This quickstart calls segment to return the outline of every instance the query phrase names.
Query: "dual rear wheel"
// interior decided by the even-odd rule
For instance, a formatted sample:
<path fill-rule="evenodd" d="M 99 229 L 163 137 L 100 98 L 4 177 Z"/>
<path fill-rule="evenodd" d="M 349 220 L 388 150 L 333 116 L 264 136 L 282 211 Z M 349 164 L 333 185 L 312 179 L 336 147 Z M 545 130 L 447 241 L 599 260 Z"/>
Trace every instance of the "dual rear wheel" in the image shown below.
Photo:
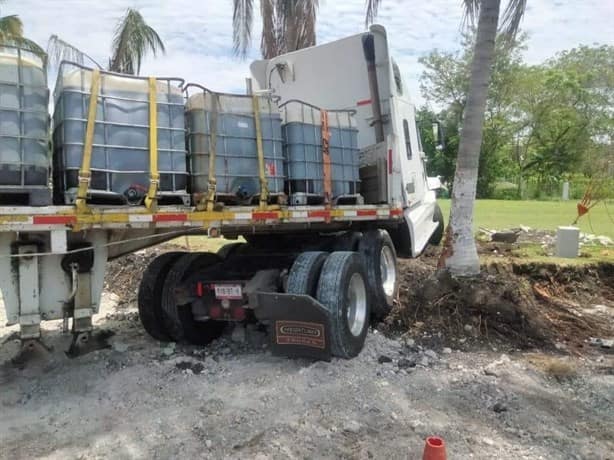
<path fill-rule="evenodd" d="M 398 289 L 396 254 L 393 244 L 386 230 L 375 230 L 364 233 L 358 242 L 358 252 L 340 251 L 331 253 L 323 252 L 306 252 L 299 255 L 290 270 L 286 292 L 313 296 L 329 311 L 331 320 L 330 342 L 333 355 L 344 358 L 351 358 L 359 354 L 363 347 L 371 318 L 378 320 L 386 316 L 392 308 Z"/>

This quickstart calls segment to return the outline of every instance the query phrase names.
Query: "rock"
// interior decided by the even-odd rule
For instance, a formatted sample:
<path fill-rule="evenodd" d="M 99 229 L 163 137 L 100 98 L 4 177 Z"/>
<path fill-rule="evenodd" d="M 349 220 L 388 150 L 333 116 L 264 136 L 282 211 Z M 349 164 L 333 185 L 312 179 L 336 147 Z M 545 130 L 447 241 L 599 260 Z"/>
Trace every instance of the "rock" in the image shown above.
<path fill-rule="evenodd" d="M 490 438 L 486 437 L 482 437 L 481 440 L 483 443 L 489 446 L 493 446 L 495 444 L 493 440 Z"/>
<path fill-rule="evenodd" d="M 205 442 L 206 447 L 209 449 L 211 448 L 213 443 L 212 442 L 210 439 L 207 439 Z"/>
<path fill-rule="evenodd" d="M 519 225 L 520 230 L 525 233 L 529 233 L 531 230 L 531 228 L 527 226 L 521 225 Z"/>
<path fill-rule="evenodd" d="M 174 342 L 169 342 L 165 347 L 161 349 L 161 353 L 165 356 L 170 356 L 174 354 L 175 353 L 176 345 Z"/>
<path fill-rule="evenodd" d="M 129 347 L 128 344 L 123 343 L 119 342 L 116 342 L 112 344 L 112 346 L 113 350 L 118 352 L 121 353 L 125 352 L 127 351 Z"/>
<path fill-rule="evenodd" d="M 346 432 L 353 433 L 357 433 L 359 432 L 361 427 L 359 423 L 354 420 L 350 420 L 352 421 L 345 422 L 343 426 L 343 431 Z"/>
<path fill-rule="evenodd" d="M 392 358 L 386 355 L 380 355 L 378 358 L 378 363 L 380 363 L 380 364 L 392 362 Z"/>
<path fill-rule="evenodd" d="M 501 413 L 507 411 L 507 406 L 505 406 L 502 402 L 498 402 L 493 405 L 492 410 L 497 413 Z"/>
<path fill-rule="evenodd" d="M 452 353 L 452 349 L 448 347 L 444 347 L 442 350 L 442 353 L 445 354 L 450 354 Z"/>
<path fill-rule="evenodd" d="M 436 352 L 432 350 L 428 349 L 424 351 L 424 355 L 433 360 L 438 359 L 438 356 Z"/>
<path fill-rule="evenodd" d="M 595 346 L 600 346 L 601 348 L 605 348 L 609 349 L 614 347 L 614 339 L 610 339 L 596 338 L 591 337 L 589 340 L 590 345 Z"/>
<path fill-rule="evenodd" d="M 246 332 L 245 328 L 240 325 L 236 325 L 232 331 L 231 338 L 232 341 L 238 343 L 245 343 L 246 341 Z"/>
<path fill-rule="evenodd" d="M 405 345 L 408 347 L 413 347 L 415 344 L 415 340 L 411 338 L 409 338 L 405 340 Z"/>
<path fill-rule="evenodd" d="M 399 369 L 403 369 L 412 368 L 416 366 L 416 361 L 412 359 L 407 359 L 403 358 L 398 360 L 397 365 Z"/>
<path fill-rule="evenodd" d="M 425 367 L 428 367 L 430 363 L 430 362 L 428 358 L 429 357 L 423 356 L 420 361 L 420 364 Z"/>
<path fill-rule="evenodd" d="M 473 326 L 469 324 L 465 324 L 464 326 L 464 330 L 467 332 L 472 332 L 473 328 Z"/>

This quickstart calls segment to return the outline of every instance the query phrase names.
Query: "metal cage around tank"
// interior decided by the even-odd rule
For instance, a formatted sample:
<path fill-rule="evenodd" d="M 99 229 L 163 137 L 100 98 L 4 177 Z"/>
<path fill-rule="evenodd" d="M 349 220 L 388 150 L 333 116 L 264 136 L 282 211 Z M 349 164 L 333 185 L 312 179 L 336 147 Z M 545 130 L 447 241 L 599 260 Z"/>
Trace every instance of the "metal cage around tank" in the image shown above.
<path fill-rule="evenodd" d="M 260 181 L 259 173 L 258 142 L 258 129 L 260 132 L 267 199 L 280 199 L 283 195 L 284 188 L 281 116 L 275 99 L 270 94 L 252 95 L 243 95 L 214 92 L 198 84 L 188 83 L 186 87 L 186 114 L 188 133 L 188 147 L 191 169 L 191 189 L 194 202 L 200 202 L 210 193 L 215 194 L 215 199 L 228 204 L 248 204 L 261 196 L 263 185 Z"/>
<path fill-rule="evenodd" d="M 45 59 L 34 53 L 18 46 L 3 44 L 0 48 L 0 204 L 43 205 L 51 204 L 50 174 L 51 166 L 49 150 L 49 125 L 48 104 L 49 94 Z"/>
<path fill-rule="evenodd" d="M 359 192 L 359 163 L 358 132 L 354 118 L 355 110 L 332 110 L 324 109 L 300 100 L 289 100 L 280 105 L 283 117 L 282 131 L 283 135 L 286 182 L 286 190 L 291 204 L 317 204 L 325 201 L 326 183 L 330 179 L 330 200 L 350 204 L 363 202 Z M 324 159 L 324 145 L 326 141 L 330 164 L 330 178 L 325 177 L 326 163 Z M 323 133 L 323 127 L 328 129 L 328 133 Z"/>
<path fill-rule="evenodd" d="M 157 182 L 156 197 L 160 204 L 189 204 L 187 157 L 185 138 L 183 79 L 172 77 L 158 77 L 154 79 L 103 71 L 99 71 L 99 79 L 91 159 L 91 172 L 87 194 L 89 202 L 103 204 L 127 204 L 136 205 L 142 203 L 152 180 Z M 83 159 L 94 69 L 71 62 L 65 61 L 60 64 L 54 96 L 55 106 L 53 119 L 54 163 L 54 183 L 57 202 L 71 204 L 76 201 Z M 152 161 L 150 149 L 152 130 L 156 141 L 158 178 L 152 178 Z M 155 126 L 150 126 L 152 100 L 155 101 Z M 150 85 L 155 80 L 155 89 Z"/>

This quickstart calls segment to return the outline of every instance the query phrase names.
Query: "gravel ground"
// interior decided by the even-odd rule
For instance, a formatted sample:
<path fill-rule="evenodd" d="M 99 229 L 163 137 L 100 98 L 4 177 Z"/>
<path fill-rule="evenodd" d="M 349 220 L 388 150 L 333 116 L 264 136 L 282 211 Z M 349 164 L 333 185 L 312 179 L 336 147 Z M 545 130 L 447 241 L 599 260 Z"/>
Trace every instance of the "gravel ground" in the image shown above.
<path fill-rule="evenodd" d="M 186 348 L 152 341 L 142 330 L 133 304 L 118 306 L 118 297 L 106 292 L 96 327 L 112 330 L 111 347 L 70 360 L 63 354 L 71 338 L 60 334 L 58 323 L 48 323 L 45 336 L 55 351 L 32 362 L 25 370 L 17 370 L 6 364 L 0 369 L 0 457 L 9 459 L 172 458 L 345 458 L 420 459 L 425 436 L 436 434 L 445 438 L 449 459 L 483 458 L 514 459 L 614 459 L 614 356 L 603 349 L 585 357 L 555 357 L 541 353 L 484 347 L 470 351 L 422 348 L 418 343 L 387 338 L 373 330 L 361 355 L 351 361 L 314 362 L 273 357 L 263 345 L 264 337 L 256 331 L 230 334 L 204 349 Z M 0 348 L 0 363 L 10 358 L 17 349 L 17 342 L 10 340 Z M 16 328 L 0 327 L 0 342 L 5 341 Z"/>

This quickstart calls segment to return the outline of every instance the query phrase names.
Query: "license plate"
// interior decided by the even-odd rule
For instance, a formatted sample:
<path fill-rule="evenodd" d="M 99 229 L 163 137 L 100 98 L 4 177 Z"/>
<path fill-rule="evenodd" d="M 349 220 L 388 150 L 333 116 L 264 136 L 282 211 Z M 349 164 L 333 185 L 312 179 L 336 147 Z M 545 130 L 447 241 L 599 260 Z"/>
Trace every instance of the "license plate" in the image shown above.
<path fill-rule="evenodd" d="M 217 299 L 231 299 L 229 300 L 238 299 L 242 299 L 242 290 L 241 285 L 237 284 L 215 284 L 215 295 Z"/>

